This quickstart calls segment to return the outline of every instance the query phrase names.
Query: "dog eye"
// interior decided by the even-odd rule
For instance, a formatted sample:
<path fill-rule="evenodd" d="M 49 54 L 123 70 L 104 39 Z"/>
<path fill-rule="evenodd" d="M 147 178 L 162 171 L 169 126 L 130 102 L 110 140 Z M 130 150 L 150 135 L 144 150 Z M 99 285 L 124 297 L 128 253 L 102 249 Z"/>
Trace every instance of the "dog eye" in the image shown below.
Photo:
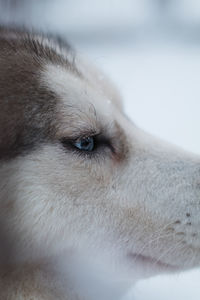
<path fill-rule="evenodd" d="M 78 149 L 82 151 L 86 151 L 90 152 L 94 150 L 95 144 L 94 137 L 84 137 L 82 138 L 81 138 L 73 142 L 72 145 Z"/>
<path fill-rule="evenodd" d="M 104 136 L 100 134 L 95 134 L 97 135 L 84 136 L 72 139 L 64 138 L 60 140 L 64 148 L 78 151 L 90 155 L 88 154 L 93 154 L 94 152 L 98 153 L 97 152 L 106 148 L 110 149 L 114 154 L 115 152 L 115 150 L 110 140 Z"/>

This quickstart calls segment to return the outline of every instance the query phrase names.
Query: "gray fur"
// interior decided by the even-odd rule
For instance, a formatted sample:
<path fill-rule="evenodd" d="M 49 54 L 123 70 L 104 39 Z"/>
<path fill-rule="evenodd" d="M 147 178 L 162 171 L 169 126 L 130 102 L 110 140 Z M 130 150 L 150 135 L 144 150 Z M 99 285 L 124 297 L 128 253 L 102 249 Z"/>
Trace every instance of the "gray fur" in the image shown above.
<path fill-rule="evenodd" d="M 54 139 L 55 125 L 54 119 L 56 104 L 58 100 L 56 96 L 53 92 L 42 86 L 39 80 L 39 74 L 43 67 L 44 63 L 49 62 L 59 65 L 64 65 L 67 69 L 77 73 L 75 65 L 66 60 L 63 56 L 58 54 L 53 47 L 54 43 L 63 51 L 72 52 L 70 46 L 59 38 L 55 38 L 50 36 L 44 39 L 48 39 L 52 46 L 51 48 L 43 42 L 44 37 L 41 35 L 36 35 L 41 38 L 35 38 L 36 34 L 30 33 L 20 30 L 5 29 L 1 27 L 0 32 L 0 160 L 3 159 L 13 158 L 17 155 L 27 153 L 40 143 L 44 143 Z"/>

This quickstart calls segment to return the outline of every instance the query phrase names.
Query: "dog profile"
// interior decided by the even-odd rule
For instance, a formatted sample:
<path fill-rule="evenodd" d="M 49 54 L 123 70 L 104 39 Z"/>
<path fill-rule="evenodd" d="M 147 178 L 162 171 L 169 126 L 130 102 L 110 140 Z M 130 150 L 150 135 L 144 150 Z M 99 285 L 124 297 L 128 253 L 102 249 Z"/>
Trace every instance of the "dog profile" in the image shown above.
<path fill-rule="evenodd" d="M 101 300 L 121 300 L 130 285 L 138 279 L 165 272 L 178 272 L 200 265 L 200 157 L 183 151 L 152 136 L 141 130 L 127 118 L 123 111 L 123 105 L 117 90 L 105 75 L 76 54 L 70 46 L 59 38 L 26 31 L 1 28 L 0 33 L 0 247 L 0 299 L 4 300 Z"/>

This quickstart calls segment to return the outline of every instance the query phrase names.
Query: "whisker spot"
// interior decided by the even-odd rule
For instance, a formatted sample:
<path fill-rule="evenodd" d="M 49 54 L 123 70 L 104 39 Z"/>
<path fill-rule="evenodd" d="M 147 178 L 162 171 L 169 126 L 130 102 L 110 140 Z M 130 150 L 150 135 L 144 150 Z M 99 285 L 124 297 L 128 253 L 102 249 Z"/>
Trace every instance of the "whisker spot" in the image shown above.
<path fill-rule="evenodd" d="M 181 222 L 182 221 L 178 220 L 173 223 L 175 224 L 181 224 Z"/>
<path fill-rule="evenodd" d="M 193 224 L 191 222 L 187 222 L 186 225 L 191 226 Z"/>

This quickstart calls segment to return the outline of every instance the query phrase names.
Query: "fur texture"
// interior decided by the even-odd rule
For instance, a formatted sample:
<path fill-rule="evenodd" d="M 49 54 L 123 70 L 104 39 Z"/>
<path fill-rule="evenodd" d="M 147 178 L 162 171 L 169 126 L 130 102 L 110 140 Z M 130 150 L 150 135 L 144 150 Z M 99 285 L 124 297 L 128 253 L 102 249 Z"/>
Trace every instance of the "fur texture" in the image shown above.
<path fill-rule="evenodd" d="M 104 75 L 77 56 L 67 44 L 55 38 L 19 31 L 0 29 L 0 226 L 0 262 L 1 266 L 0 279 L 0 298 L 8 300 L 28 299 L 41 300 L 61 299 L 74 300 L 120 299 L 129 283 L 139 278 L 165 272 L 179 271 L 198 266 L 200 261 L 200 158 L 161 141 L 140 130 L 124 115 L 118 91 Z M 74 142 L 82 138 L 96 136 L 97 144 L 93 152 L 81 151 L 74 146 Z"/>

